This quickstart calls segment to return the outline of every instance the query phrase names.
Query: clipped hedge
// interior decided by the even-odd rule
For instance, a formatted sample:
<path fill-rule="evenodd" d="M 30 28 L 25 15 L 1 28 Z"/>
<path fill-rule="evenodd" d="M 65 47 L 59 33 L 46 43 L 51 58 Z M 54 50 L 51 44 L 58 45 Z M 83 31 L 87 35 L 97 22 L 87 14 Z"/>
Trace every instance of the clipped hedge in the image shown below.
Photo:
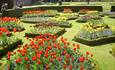
<path fill-rule="evenodd" d="M 15 49 L 15 47 L 16 49 L 19 44 L 23 44 L 22 40 L 19 40 L 11 44 L 4 48 L 0 49 L 0 58 L 1 58 L 6 55 L 8 51 L 11 51 Z"/>
<path fill-rule="evenodd" d="M 75 41 L 88 45 L 93 46 L 95 46 L 103 44 L 115 42 L 115 35 L 110 35 L 112 36 L 104 37 L 105 38 L 100 38 L 92 40 L 87 40 L 79 37 L 75 37 L 74 40 Z"/>
<path fill-rule="evenodd" d="M 35 36 L 45 35 L 43 34 L 35 34 L 29 33 L 25 33 L 25 36 L 32 38 L 37 37 Z M 60 36 L 66 32 L 66 30 L 64 29 L 52 35 L 55 35 L 59 37 Z"/>
<path fill-rule="evenodd" d="M 115 12 L 115 6 L 111 6 L 111 12 Z"/>

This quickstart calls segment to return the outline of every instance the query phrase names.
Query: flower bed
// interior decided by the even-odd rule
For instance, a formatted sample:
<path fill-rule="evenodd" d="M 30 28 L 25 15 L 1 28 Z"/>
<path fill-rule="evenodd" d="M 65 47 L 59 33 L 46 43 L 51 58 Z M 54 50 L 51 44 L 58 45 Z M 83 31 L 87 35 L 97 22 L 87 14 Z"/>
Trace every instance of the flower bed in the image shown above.
<path fill-rule="evenodd" d="M 44 25 L 49 26 L 53 26 L 66 27 L 71 27 L 71 24 L 68 22 L 61 22 L 51 21 L 47 21 L 49 22 L 44 22 L 36 23 L 35 26 L 39 26 Z"/>
<path fill-rule="evenodd" d="M 66 21 L 59 21 L 51 20 L 48 22 L 46 22 L 52 25 L 58 26 L 61 27 L 71 27 L 72 25 L 72 24 Z"/>
<path fill-rule="evenodd" d="M 78 16 L 77 22 L 83 22 L 83 23 L 87 22 L 90 18 L 90 16 L 80 16 L 79 18 Z"/>
<path fill-rule="evenodd" d="M 16 29 L 16 31 L 23 31 L 24 29 L 24 27 L 22 27 L 16 22 L 20 21 L 16 18 L 6 17 L 5 17 L 1 18 L 0 28 L 1 27 L 7 28 L 9 31 L 14 31 L 12 30 Z"/>
<path fill-rule="evenodd" d="M 61 28 L 62 27 L 52 26 L 47 25 L 43 24 L 45 25 L 36 25 L 38 26 L 34 25 L 36 26 L 30 28 L 30 30 L 25 33 L 25 36 L 32 37 L 39 36 L 40 35 L 49 34 L 50 32 L 50 34 L 59 36 L 63 34 L 64 32 L 65 34 L 65 29 Z"/>
<path fill-rule="evenodd" d="M 4 27 L 8 29 L 9 31 L 13 31 L 15 29 L 17 31 L 23 31 L 24 29 L 25 28 L 21 26 L 15 22 L 10 22 L 12 21 L 0 24 L 0 27 Z"/>
<path fill-rule="evenodd" d="M 48 21 L 48 17 L 33 17 L 31 18 L 21 18 L 21 21 L 28 23 L 35 23 L 40 22 L 44 22 Z"/>
<path fill-rule="evenodd" d="M 77 70 L 75 69 L 82 70 L 90 70 L 88 69 L 94 70 L 92 69 L 99 70 L 97 69 L 96 69 L 97 63 L 96 65 L 92 59 L 93 55 L 93 54 L 89 52 L 86 52 L 86 55 L 82 54 L 80 50 L 80 46 L 77 44 L 73 44 L 72 48 L 71 50 L 68 46 L 71 44 L 67 41 L 68 40 L 62 37 L 61 38 L 60 40 L 56 40 L 56 36 L 52 37 L 52 36 L 49 38 L 43 39 L 35 38 L 30 40 L 30 44 L 27 44 L 22 47 L 24 48 L 20 48 L 16 51 L 18 52 L 8 52 L 7 57 L 7 64 L 5 65 L 5 69 L 7 70 L 11 69 L 9 70 L 31 70 L 31 69 L 35 70 L 39 69 L 40 70 L 67 70 L 65 69 L 72 70 Z"/>
<path fill-rule="evenodd" d="M 25 11 L 23 12 L 23 16 L 21 17 L 26 18 L 39 17 L 52 17 L 56 16 L 58 12 L 55 10 L 36 10 L 34 11 Z"/>
<path fill-rule="evenodd" d="M 71 8 L 64 8 L 63 13 L 72 13 L 72 12 Z"/>
<path fill-rule="evenodd" d="M 13 45 L 18 42 L 19 43 L 18 41 L 21 41 L 19 39 L 14 37 L 15 36 L 10 36 L 9 38 L 10 33 L 7 29 L 2 27 L 1 29 L 0 27 L 0 56 L 1 58 L 3 54 L 4 56 L 5 52 L 6 54 L 8 50 L 9 51 L 12 49 L 14 49 L 12 48 L 18 46 L 16 45 L 17 46 Z"/>
<path fill-rule="evenodd" d="M 89 9 L 80 9 L 79 12 L 79 14 L 85 14 L 89 11 L 91 10 Z"/>
<path fill-rule="evenodd" d="M 104 14 L 111 18 L 115 18 L 115 12 L 105 12 Z"/>
<path fill-rule="evenodd" d="M 115 34 L 114 33 L 109 26 L 98 20 L 92 20 L 91 23 L 88 23 L 85 25 L 84 26 L 75 37 L 74 40 L 88 45 L 99 45 L 105 43 L 114 42 L 115 40 Z"/>
<path fill-rule="evenodd" d="M 78 17 L 77 22 L 86 22 L 90 20 L 91 19 L 95 19 L 95 20 L 99 19 L 97 20 L 103 19 L 98 15 L 88 15 L 90 14 Z"/>
<path fill-rule="evenodd" d="M 78 18 L 79 14 L 77 13 L 61 13 L 60 12 L 59 17 L 65 17 L 67 21 L 68 20 L 73 20 Z"/>
<path fill-rule="evenodd" d="M 67 17 L 63 16 L 59 16 L 51 18 L 50 18 L 47 20 L 51 22 L 58 23 L 56 24 L 62 27 L 71 27 L 71 22 L 70 24 L 67 20 L 69 19 Z"/>

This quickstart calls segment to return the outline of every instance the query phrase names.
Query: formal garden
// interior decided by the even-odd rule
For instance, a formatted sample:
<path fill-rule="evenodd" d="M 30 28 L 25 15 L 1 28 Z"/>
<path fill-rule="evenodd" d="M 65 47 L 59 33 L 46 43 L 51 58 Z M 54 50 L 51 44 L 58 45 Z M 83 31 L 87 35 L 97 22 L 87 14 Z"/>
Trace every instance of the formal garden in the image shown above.
<path fill-rule="evenodd" d="M 115 3 L 109 2 L 90 2 L 90 5 L 85 2 L 65 2 L 61 5 L 56 4 L 58 3 L 47 3 L 47 5 L 38 5 L 37 3 L 30 6 L 24 6 L 23 8 L 13 9 L 8 10 L 1 13 L 0 22 L 0 70 L 115 70 Z"/>

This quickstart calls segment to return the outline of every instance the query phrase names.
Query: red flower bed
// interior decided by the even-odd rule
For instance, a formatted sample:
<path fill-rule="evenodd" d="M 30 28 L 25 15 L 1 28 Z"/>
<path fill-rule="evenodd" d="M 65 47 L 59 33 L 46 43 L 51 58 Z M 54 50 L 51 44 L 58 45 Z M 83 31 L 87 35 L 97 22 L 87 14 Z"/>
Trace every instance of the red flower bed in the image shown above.
<path fill-rule="evenodd" d="M 0 37 L 4 34 L 6 34 L 8 37 L 10 34 L 9 30 L 5 29 L 7 28 L 1 27 L 0 29 Z"/>
<path fill-rule="evenodd" d="M 2 21 L 3 22 L 15 21 L 18 19 L 14 17 L 2 17 L 4 18 L 0 18 Z"/>
<path fill-rule="evenodd" d="M 35 10 L 33 11 L 24 11 L 23 14 L 44 14 L 48 12 L 45 10 Z"/>
<path fill-rule="evenodd" d="M 33 38 L 34 39 L 29 39 L 30 43 L 31 44 L 26 44 L 22 47 L 24 48 L 20 48 L 20 44 L 18 49 L 17 52 L 8 52 L 7 57 L 8 61 L 7 66 L 8 70 L 16 69 L 17 70 L 32 70 L 30 69 L 37 70 L 67 70 L 65 69 L 72 70 L 77 70 L 75 69 L 82 70 L 89 70 L 89 69 L 93 70 L 94 66 L 93 66 L 94 64 L 91 57 L 92 57 L 92 53 L 88 52 L 86 52 L 86 55 L 83 55 L 80 51 L 80 45 L 76 44 L 73 44 L 72 49 L 69 47 L 67 47 L 72 45 L 67 41 L 68 40 L 62 37 L 61 38 L 60 40 L 56 40 L 57 37 L 56 36 L 52 36 L 48 35 L 51 37 L 39 39 L 39 37 Z M 13 55 L 14 55 L 16 54 L 16 55 L 14 58 Z"/>

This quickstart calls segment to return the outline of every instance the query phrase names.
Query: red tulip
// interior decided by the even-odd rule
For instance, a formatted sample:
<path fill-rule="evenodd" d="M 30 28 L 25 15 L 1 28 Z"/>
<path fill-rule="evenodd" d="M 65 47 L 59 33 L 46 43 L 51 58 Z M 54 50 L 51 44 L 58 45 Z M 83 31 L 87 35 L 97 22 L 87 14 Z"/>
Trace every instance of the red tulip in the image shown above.
<path fill-rule="evenodd" d="M 78 50 L 79 48 L 80 50 L 80 45 L 79 44 L 76 45 Z"/>
<path fill-rule="evenodd" d="M 34 47 L 37 49 L 39 49 L 39 46 L 37 45 Z"/>
<path fill-rule="evenodd" d="M 73 68 L 71 64 L 69 66 L 69 70 L 73 70 L 71 69 Z"/>
<path fill-rule="evenodd" d="M 50 62 L 53 62 L 53 60 L 54 59 L 50 58 Z"/>
<path fill-rule="evenodd" d="M 34 45 L 34 41 L 32 41 L 31 40 L 30 45 Z"/>
<path fill-rule="evenodd" d="M 49 48 L 48 50 L 47 48 L 45 52 L 48 53 L 49 52 Z"/>
<path fill-rule="evenodd" d="M 79 59 L 80 62 L 84 62 L 85 59 L 84 56 L 81 56 Z"/>
<path fill-rule="evenodd" d="M 16 63 L 18 63 L 22 61 L 21 58 L 18 58 L 16 61 Z"/>
<path fill-rule="evenodd" d="M 89 60 L 89 58 L 86 58 L 86 60 Z"/>
<path fill-rule="evenodd" d="M 0 36 L 2 36 L 2 32 L 0 32 Z"/>
<path fill-rule="evenodd" d="M 51 46 L 47 46 L 47 49 L 51 50 L 53 48 Z"/>
<path fill-rule="evenodd" d="M 66 53 L 66 50 L 62 52 L 63 55 L 67 54 Z"/>
<path fill-rule="evenodd" d="M 51 51 L 50 56 L 54 56 L 54 53 L 52 52 Z"/>
<path fill-rule="evenodd" d="M 65 65 L 64 63 L 63 68 L 66 69 L 67 67 L 66 63 Z"/>
<path fill-rule="evenodd" d="M 11 54 L 11 52 L 9 50 L 7 54 L 9 57 Z"/>
<path fill-rule="evenodd" d="M 38 59 L 37 64 L 41 64 L 41 61 L 39 60 Z"/>
<path fill-rule="evenodd" d="M 54 46 L 55 49 L 57 46 L 57 44 L 52 45 Z"/>
<path fill-rule="evenodd" d="M 17 28 L 13 28 L 13 32 L 17 32 Z"/>
<path fill-rule="evenodd" d="M 74 47 L 73 50 L 76 51 L 76 47 Z"/>
<path fill-rule="evenodd" d="M 86 55 L 89 55 L 91 53 L 87 52 L 86 51 Z"/>
<path fill-rule="evenodd" d="M 25 57 L 24 60 L 27 61 L 29 60 L 28 57 Z"/>
<path fill-rule="evenodd" d="M 69 63 L 69 61 L 70 60 L 66 59 L 66 63 Z"/>
<path fill-rule="evenodd" d="M 45 51 L 41 50 L 39 52 L 40 54 L 44 54 L 42 53 Z"/>
<path fill-rule="evenodd" d="M 82 66 L 81 65 L 80 70 L 84 70 L 84 67 Z"/>
<path fill-rule="evenodd" d="M 38 59 L 42 56 L 41 55 L 40 53 L 37 53 L 37 57 Z"/>
<path fill-rule="evenodd" d="M 61 57 L 58 57 L 57 60 L 60 61 L 62 60 Z"/>
<path fill-rule="evenodd" d="M 10 60 L 10 56 L 7 56 L 7 60 Z"/>
<path fill-rule="evenodd" d="M 58 46 L 58 49 L 61 50 L 62 49 L 61 46 Z"/>
<path fill-rule="evenodd" d="M 67 46 L 64 46 L 64 48 L 67 48 Z"/>
<path fill-rule="evenodd" d="M 45 67 L 47 68 L 45 69 L 49 69 L 49 65 L 47 63 Z"/>
<path fill-rule="evenodd" d="M 48 53 L 45 53 L 44 56 L 46 58 L 49 56 Z"/>
<path fill-rule="evenodd" d="M 33 56 L 32 59 L 34 61 L 38 58 L 35 56 Z"/>
<path fill-rule="evenodd" d="M 69 53 L 68 55 L 67 53 L 66 58 L 70 58 L 71 57 Z"/>
<path fill-rule="evenodd" d="M 56 57 L 58 56 L 54 55 L 53 58 L 56 59 Z"/>
<path fill-rule="evenodd" d="M 24 56 L 25 56 L 25 52 L 21 51 L 21 55 Z"/>
<path fill-rule="evenodd" d="M 72 61 L 76 60 L 74 59 L 76 58 L 72 57 Z"/>
<path fill-rule="evenodd" d="M 17 50 L 20 54 L 21 50 L 20 49 Z"/>

